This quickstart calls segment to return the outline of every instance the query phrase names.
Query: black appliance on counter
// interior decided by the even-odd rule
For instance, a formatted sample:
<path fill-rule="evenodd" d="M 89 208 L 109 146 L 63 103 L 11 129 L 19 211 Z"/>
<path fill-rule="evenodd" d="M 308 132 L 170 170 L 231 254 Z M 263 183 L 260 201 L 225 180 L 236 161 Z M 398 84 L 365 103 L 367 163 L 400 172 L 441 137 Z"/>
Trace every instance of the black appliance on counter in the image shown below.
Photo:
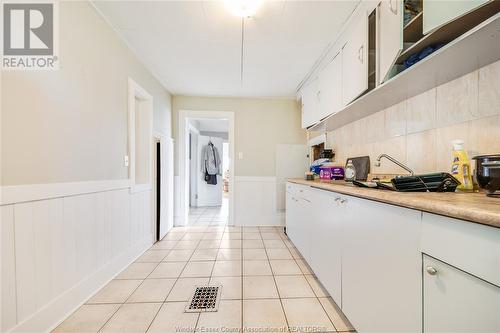
<path fill-rule="evenodd" d="M 495 192 L 500 190 L 500 153 L 495 155 L 487 155 L 477 156 L 473 158 L 476 162 L 475 178 L 480 187 L 481 188 L 486 190 L 488 196 L 493 197 L 500 197 L 500 193 L 495 195 Z"/>

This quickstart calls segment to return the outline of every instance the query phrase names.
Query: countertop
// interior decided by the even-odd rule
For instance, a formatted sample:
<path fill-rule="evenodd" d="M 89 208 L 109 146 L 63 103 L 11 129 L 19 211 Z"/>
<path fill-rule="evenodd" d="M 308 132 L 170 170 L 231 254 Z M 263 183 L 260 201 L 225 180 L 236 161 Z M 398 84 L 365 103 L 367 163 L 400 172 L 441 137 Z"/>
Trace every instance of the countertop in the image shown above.
<path fill-rule="evenodd" d="M 495 198 L 487 197 L 485 193 L 444 192 L 440 193 L 414 192 L 398 192 L 386 190 L 362 188 L 357 187 L 343 181 L 323 181 L 319 180 L 309 181 L 302 179 L 288 179 L 288 181 L 294 183 L 343 194 L 399 206 L 436 214 L 491 226 L 500 228 L 500 198 Z"/>

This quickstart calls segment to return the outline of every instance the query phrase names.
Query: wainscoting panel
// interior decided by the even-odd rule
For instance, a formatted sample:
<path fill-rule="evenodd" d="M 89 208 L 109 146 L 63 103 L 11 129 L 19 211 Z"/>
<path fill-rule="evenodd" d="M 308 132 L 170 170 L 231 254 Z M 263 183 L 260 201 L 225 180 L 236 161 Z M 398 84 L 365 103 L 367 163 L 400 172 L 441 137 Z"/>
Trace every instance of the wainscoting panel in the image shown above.
<path fill-rule="evenodd" d="M 2 294 L 1 332 L 46 332 L 53 328 L 68 315 L 151 245 L 153 241 L 153 231 L 151 190 L 132 193 L 127 189 L 120 189 L 42 200 L 17 203 L 1 206 Z"/>
<path fill-rule="evenodd" d="M 277 203 L 277 182 L 275 177 L 247 177 L 237 176 L 235 179 L 235 214 L 235 225 L 251 226 L 276 225 L 284 225 L 284 215 L 278 210 Z"/>

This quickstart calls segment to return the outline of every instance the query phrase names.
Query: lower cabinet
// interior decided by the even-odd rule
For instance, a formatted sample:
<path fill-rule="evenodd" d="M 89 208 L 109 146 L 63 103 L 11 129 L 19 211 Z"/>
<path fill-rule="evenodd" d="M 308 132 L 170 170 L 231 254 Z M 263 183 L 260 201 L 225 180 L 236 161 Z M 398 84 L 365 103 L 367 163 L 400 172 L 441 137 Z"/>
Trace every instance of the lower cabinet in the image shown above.
<path fill-rule="evenodd" d="M 362 333 L 369 332 L 421 332 L 421 261 L 420 244 L 421 212 L 348 196 L 345 209 L 346 213 L 343 220 L 342 267 L 342 309 L 357 330 Z"/>
<path fill-rule="evenodd" d="M 342 260 L 341 256 L 342 252 L 342 222 L 344 218 L 345 205 L 342 204 L 346 197 L 335 193 L 312 189 L 312 206 L 315 212 L 311 230 L 310 229 L 311 239 L 310 260 L 309 264 L 328 292 L 340 307 L 342 303 L 342 275 L 341 268 Z"/>
<path fill-rule="evenodd" d="M 395 206 L 295 184 L 287 185 L 287 203 L 286 222 L 288 235 L 323 285 L 351 322 L 356 330 L 361 333 L 379 332 L 432 333 L 472 332 L 485 333 L 500 332 L 500 229 Z"/>
<path fill-rule="evenodd" d="M 500 288 L 477 277 L 424 254 L 423 261 L 423 289 L 424 311 L 424 333 L 460 332 L 470 332 L 485 333 L 500 332 Z"/>

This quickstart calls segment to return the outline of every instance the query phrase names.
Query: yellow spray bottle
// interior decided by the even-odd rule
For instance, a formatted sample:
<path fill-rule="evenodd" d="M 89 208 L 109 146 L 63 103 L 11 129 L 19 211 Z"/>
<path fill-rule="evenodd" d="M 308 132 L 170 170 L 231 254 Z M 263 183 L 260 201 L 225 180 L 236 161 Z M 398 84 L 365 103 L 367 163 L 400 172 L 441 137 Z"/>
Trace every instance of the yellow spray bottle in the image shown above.
<path fill-rule="evenodd" d="M 457 188 L 457 190 L 469 191 L 473 190 L 473 184 L 471 170 L 471 163 L 466 152 L 464 148 L 464 141 L 460 140 L 452 140 L 453 148 L 453 160 L 451 173 L 461 184 Z"/>

